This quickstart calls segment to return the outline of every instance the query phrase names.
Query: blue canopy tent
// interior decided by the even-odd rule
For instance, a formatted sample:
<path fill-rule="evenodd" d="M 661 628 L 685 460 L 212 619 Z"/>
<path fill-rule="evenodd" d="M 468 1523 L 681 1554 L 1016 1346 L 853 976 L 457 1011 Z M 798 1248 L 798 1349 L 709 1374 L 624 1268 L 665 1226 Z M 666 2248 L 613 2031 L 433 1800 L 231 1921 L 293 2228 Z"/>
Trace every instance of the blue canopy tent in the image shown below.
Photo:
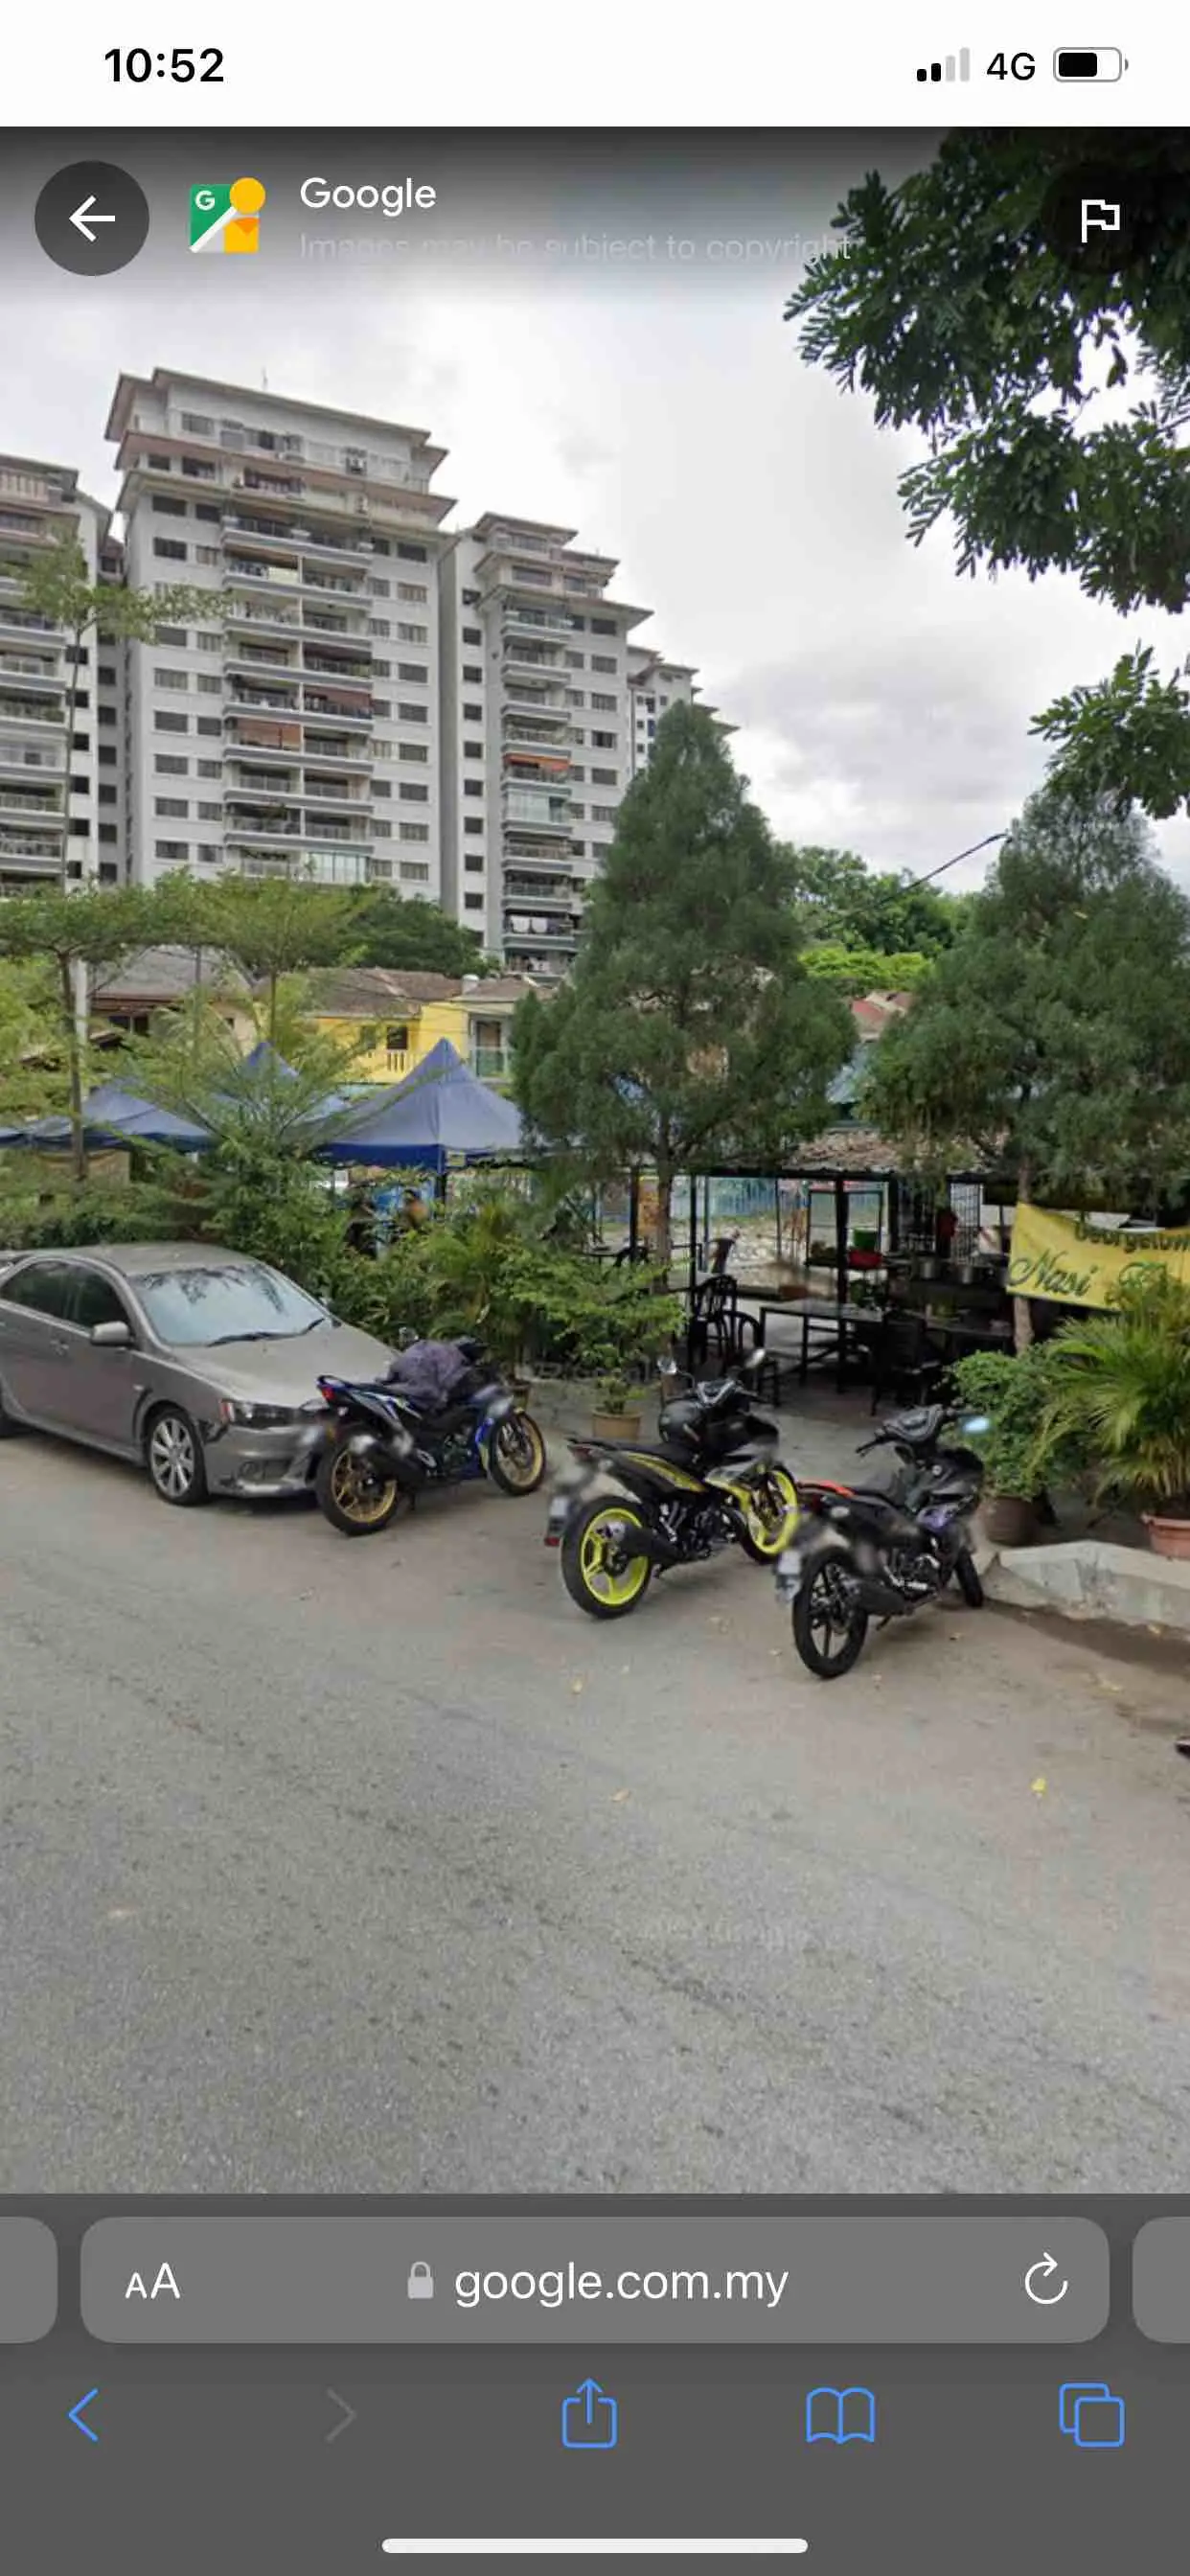
<path fill-rule="evenodd" d="M 99 1086 L 83 1104 L 84 1142 L 89 1150 L 142 1143 L 169 1146 L 184 1152 L 201 1150 L 211 1144 L 210 1132 L 196 1121 L 135 1096 L 113 1082 Z M 0 1145 L 20 1145 L 33 1150 L 55 1151 L 70 1146 L 72 1129 L 68 1117 L 59 1115 L 41 1119 L 19 1129 L 0 1131 Z"/>
<path fill-rule="evenodd" d="M 439 1175 L 458 1162 L 519 1159 L 523 1151 L 520 1112 L 476 1077 L 445 1039 L 405 1081 L 358 1108 L 317 1150 L 321 1158 L 335 1163 L 424 1169 Z"/>

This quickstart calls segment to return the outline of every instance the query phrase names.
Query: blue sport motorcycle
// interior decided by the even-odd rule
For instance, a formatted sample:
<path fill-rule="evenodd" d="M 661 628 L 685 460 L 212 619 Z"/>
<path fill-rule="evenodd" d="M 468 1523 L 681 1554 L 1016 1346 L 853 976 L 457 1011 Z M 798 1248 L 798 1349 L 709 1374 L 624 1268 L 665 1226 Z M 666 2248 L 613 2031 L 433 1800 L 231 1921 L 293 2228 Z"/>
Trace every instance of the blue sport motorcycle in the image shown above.
<path fill-rule="evenodd" d="M 346 1537 L 371 1535 L 388 1526 L 403 1501 L 412 1506 L 423 1489 L 487 1478 L 505 1495 L 529 1495 L 539 1488 L 547 1466 L 544 1437 L 515 1394 L 494 1373 L 477 1342 L 466 1339 L 453 1344 L 415 1344 L 400 1355 L 390 1378 L 368 1385 L 325 1376 L 318 1381 L 326 1410 L 311 1433 L 314 1490 L 323 1515 Z"/>

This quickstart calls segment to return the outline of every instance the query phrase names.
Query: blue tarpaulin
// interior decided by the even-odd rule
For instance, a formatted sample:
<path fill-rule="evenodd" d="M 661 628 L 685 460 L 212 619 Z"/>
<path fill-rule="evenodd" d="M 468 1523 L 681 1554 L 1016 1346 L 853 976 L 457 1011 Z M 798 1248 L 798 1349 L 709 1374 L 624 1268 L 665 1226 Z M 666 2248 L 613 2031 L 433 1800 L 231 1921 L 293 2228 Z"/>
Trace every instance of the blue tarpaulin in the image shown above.
<path fill-rule="evenodd" d="M 318 1150 L 322 1158 L 338 1163 L 426 1169 L 441 1173 L 453 1162 L 486 1159 L 516 1160 L 522 1152 L 521 1118 L 515 1107 L 476 1077 L 448 1041 L 443 1040 L 404 1081 L 356 1110 Z"/>
<path fill-rule="evenodd" d="M 209 1131 L 197 1122 L 135 1096 L 114 1083 L 106 1083 L 93 1092 L 83 1104 L 84 1140 L 89 1149 L 144 1143 L 171 1146 L 181 1151 L 198 1151 L 212 1143 Z M 0 1143 L 19 1145 L 35 1150 L 54 1151 L 70 1146 L 71 1122 L 64 1116 L 51 1116 L 18 1129 L 0 1131 Z"/>

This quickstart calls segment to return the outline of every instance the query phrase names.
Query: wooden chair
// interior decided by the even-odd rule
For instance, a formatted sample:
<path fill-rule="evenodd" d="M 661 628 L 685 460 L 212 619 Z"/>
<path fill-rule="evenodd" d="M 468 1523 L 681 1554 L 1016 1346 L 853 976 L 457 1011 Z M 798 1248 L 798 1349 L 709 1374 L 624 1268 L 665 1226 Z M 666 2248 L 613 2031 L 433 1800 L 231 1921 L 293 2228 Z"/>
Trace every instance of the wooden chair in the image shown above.
<path fill-rule="evenodd" d="M 756 1336 L 755 1319 L 739 1312 L 737 1280 L 729 1276 L 717 1275 L 702 1281 L 695 1290 L 690 1309 L 686 1346 L 686 1365 L 693 1374 L 708 1364 L 713 1350 L 719 1367 L 723 1372 L 737 1366 Z"/>

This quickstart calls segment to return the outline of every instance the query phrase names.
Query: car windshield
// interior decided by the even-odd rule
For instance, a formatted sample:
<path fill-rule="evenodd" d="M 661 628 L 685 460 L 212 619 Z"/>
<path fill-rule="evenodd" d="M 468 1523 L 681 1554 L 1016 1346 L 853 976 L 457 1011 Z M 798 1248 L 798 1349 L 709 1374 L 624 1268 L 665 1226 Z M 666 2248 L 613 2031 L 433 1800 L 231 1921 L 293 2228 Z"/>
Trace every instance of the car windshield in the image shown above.
<path fill-rule="evenodd" d="M 214 1267 L 204 1265 L 139 1274 L 134 1285 L 156 1338 L 169 1346 L 195 1346 L 246 1340 L 293 1338 L 328 1320 L 324 1308 L 280 1274 L 255 1263 L 245 1262 Z"/>

